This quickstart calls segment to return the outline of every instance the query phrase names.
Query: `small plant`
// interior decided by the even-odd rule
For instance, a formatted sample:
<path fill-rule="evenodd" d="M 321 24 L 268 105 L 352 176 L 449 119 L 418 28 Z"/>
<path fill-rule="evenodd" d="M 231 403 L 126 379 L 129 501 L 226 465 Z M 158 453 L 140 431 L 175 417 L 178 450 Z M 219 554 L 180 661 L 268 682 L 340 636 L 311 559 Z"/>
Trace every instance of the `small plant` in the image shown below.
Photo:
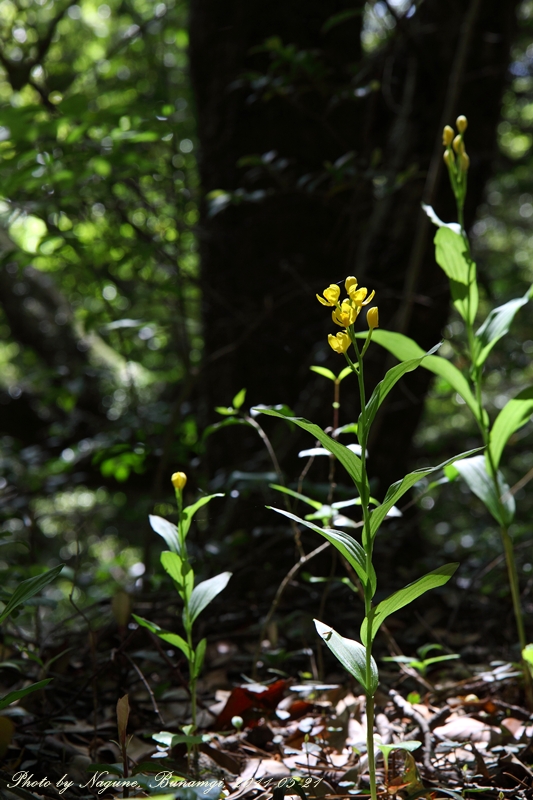
<path fill-rule="evenodd" d="M 443 646 L 436 644 L 427 644 L 417 648 L 418 659 L 407 656 L 399 655 L 397 656 L 383 657 L 381 661 L 390 662 L 394 662 L 400 664 L 404 664 L 418 671 L 422 677 L 426 676 L 428 668 L 435 664 L 460 658 L 459 654 L 449 654 L 427 657 L 428 653 L 437 650 L 443 650 Z"/>
<path fill-rule="evenodd" d="M 22 581 L 14 592 L 6 597 L 3 596 L 4 608 L 0 615 L 0 624 L 4 623 L 13 613 L 16 609 L 40 591 L 47 585 L 56 579 L 62 570 L 64 565 L 59 565 L 41 574 Z M 22 689 L 13 691 L 0 698 L 0 711 L 13 703 L 29 694 L 42 689 L 50 683 L 53 678 L 47 678 L 29 685 Z"/>
<path fill-rule="evenodd" d="M 231 576 L 231 572 L 225 572 L 199 583 L 195 587 L 195 573 L 186 546 L 186 538 L 195 513 L 214 498 L 224 496 L 220 493 L 202 497 L 190 506 L 183 507 L 183 491 L 187 481 L 186 475 L 182 472 L 172 474 L 172 482 L 175 489 L 178 508 L 178 526 L 158 516 L 150 515 L 150 525 L 166 542 L 170 550 L 161 553 L 162 566 L 172 579 L 175 587 L 183 603 L 182 620 L 185 633 L 185 639 L 179 634 L 163 630 L 156 624 L 138 616 L 133 615 L 138 624 L 146 628 L 163 640 L 181 650 L 187 659 L 189 670 L 189 689 L 191 704 L 191 724 L 184 726 L 185 741 L 190 757 L 191 749 L 196 753 L 196 746 L 200 740 L 195 734 L 197 727 L 197 701 L 196 686 L 203 664 L 207 642 L 204 637 L 195 645 L 193 639 L 193 625 L 199 615 L 226 586 Z"/>
<path fill-rule="evenodd" d="M 364 358 L 378 324 L 378 308 L 371 308 L 367 314 L 368 329 L 363 347 L 359 348 L 354 325 L 363 307 L 372 302 L 374 291 L 369 295 L 366 288 L 359 288 L 355 277 L 350 276 L 344 281 L 348 297 L 340 302 L 341 288 L 335 284 L 330 285 L 318 299 L 321 304 L 332 309 L 332 319 L 342 330 L 335 335 L 329 334 L 328 341 L 334 351 L 343 354 L 359 385 L 360 412 L 357 424 L 359 455 L 327 434 L 318 426 L 302 418 L 289 417 L 274 409 L 262 409 L 263 413 L 288 420 L 310 433 L 343 465 L 354 482 L 362 510 L 363 522 L 361 543 L 347 533 L 329 528 L 322 528 L 285 510 L 273 509 L 288 518 L 317 532 L 332 544 L 352 566 L 361 582 L 364 596 L 364 618 L 360 631 L 361 643 L 344 637 L 329 626 L 315 619 L 317 632 L 343 666 L 362 686 L 366 696 L 367 746 L 371 799 L 377 799 L 374 735 L 374 698 L 379 680 L 377 665 L 372 655 L 373 642 L 382 623 L 391 614 L 407 605 L 428 590 L 445 584 L 456 570 L 458 564 L 449 564 L 435 570 L 393 594 L 375 606 L 373 602 L 377 587 L 377 580 L 372 558 L 375 538 L 382 523 L 396 502 L 421 479 L 461 458 L 469 456 L 476 451 L 470 451 L 450 459 L 436 467 L 422 468 L 408 474 L 389 488 L 382 503 L 372 510 L 367 464 L 367 448 L 371 426 L 384 399 L 404 374 L 415 369 L 437 349 L 393 367 L 376 387 L 369 400 L 365 399 Z M 354 360 L 347 354 L 352 346 L 355 352 Z"/>
<path fill-rule="evenodd" d="M 515 499 L 499 467 L 504 450 L 511 436 L 527 423 L 533 411 L 533 386 L 526 387 L 504 406 L 492 423 L 485 407 L 483 389 L 487 358 L 498 341 L 509 332 L 515 315 L 533 297 L 533 285 L 525 294 L 491 310 L 479 327 L 475 327 L 479 301 L 479 294 L 475 263 L 472 258 L 469 240 L 464 227 L 464 209 L 469 161 L 464 142 L 467 120 L 463 115 L 456 119 L 457 135 L 450 125 L 445 126 L 443 133 L 444 158 L 456 202 L 458 223 L 444 223 L 430 206 L 422 206 L 438 229 L 435 236 L 435 258 L 449 280 L 453 304 L 465 324 L 466 340 L 460 350 L 461 360 L 467 368 L 462 371 L 445 358 L 434 356 L 424 359 L 422 366 L 442 377 L 463 399 L 476 420 L 484 447 L 484 454 L 465 459 L 445 472 L 450 481 L 460 475 L 470 489 L 483 503 L 498 524 L 506 563 L 515 619 L 521 651 L 525 649 L 527 641 L 521 605 L 519 584 L 512 538 L 509 529 L 515 514 Z M 424 353 L 411 338 L 389 331 L 380 331 L 375 340 L 390 351 L 395 357 L 404 362 Z M 533 685 L 528 667 L 523 661 L 523 670 L 529 707 L 533 709 Z"/>

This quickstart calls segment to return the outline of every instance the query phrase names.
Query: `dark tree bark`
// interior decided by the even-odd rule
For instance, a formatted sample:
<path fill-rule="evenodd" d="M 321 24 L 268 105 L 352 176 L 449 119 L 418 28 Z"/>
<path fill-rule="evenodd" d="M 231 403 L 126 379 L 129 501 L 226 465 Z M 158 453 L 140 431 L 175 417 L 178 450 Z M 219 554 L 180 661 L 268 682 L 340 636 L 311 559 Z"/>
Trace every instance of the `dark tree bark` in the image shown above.
<path fill-rule="evenodd" d="M 344 361 L 329 350 L 325 337 L 334 327 L 313 296 L 350 273 L 376 292 L 382 327 L 403 331 L 428 348 L 439 341 L 449 310 L 447 283 L 433 258 L 432 231 L 420 209 L 420 201 L 430 202 L 445 219 L 455 219 L 451 194 L 441 167 L 441 129 L 461 112 L 469 117 L 467 148 L 471 157 L 467 225 L 472 222 L 489 174 L 511 44 L 515 32 L 517 1 L 483 0 L 426 0 L 410 18 L 399 18 L 387 42 L 368 56 L 362 52 L 360 42 L 364 3 L 356 0 L 288 0 L 284 2 L 192 0 L 190 58 L 197 107 L 201 182 L 206 194 L 220 189 L 233 195 L 233 201 L 215 215 L 205 202 L 200 226 L 206 355 L 206 395 L 209 406 L 230 401 L 234 391 L 248 386 L 250 403 L 286 402 L 322 424 L 330 422 L 314 401 L 317 386 L 307 368 L 317 362 L 340 370 Z M 420 369 L 402 382 L 381 415 L 371 447 L 372 467 L 382 490 L 403 473 L 431 376 Z M 369 362 L 369 384 L 379 380 L 388 358 L 376 345 Z M 294 56 L 278 47 L 276 59 L 259 48 L 272 36 L 303 54 Z M 344 21 L 332 26 L 325 24 L 331 16 L 346 11 Z"/>

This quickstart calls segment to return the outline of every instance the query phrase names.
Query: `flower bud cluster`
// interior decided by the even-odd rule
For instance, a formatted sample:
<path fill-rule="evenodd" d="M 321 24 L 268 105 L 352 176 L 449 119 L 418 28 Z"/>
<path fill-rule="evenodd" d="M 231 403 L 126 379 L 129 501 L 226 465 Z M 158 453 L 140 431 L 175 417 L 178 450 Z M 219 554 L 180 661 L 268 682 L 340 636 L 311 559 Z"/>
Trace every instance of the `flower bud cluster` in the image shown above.
<path fill-rule="evenodd" d="M 449 125 L 446 125 L 443 130 L 442 142 L 445 149 L 443 155 L 444 162 L 448 170 L 451 185 L 457 201 L 459 217 L 461 221 L 466 193 L 467 175 L 470 164 L 470 160 L 465 148 L 464 135 L 468 125 L 467 119 L 463 114 L 456 118 L 456 126 L 458 133 Z"/>
<path fill-rule="evenodd" d="M 358 280 L 350 275 L 345 281 L 345 287 L 348 297 L 340 302 L 341 288 L 336 284 L 332 284 L 324 290 L 322 296 L 316 294 L 317 298 L 322 305 L 332 307 L 332 321 L 344 330 L 335 334 L 328 334 L 328 342 L 333 350 L 338 353 L 346 353 L 351 344 L 353 332 L 353 326 L 363 307 L 369 305 L 374 297 L 375 291 L 368 294 L 367 288 L 358 286 Z M 378 310 L 375 306 L 367 311 L 367 319 L 370 333 L 378 324 Z"/>
<path fill-rule="evenodd" d="M 450 126 L 446 125 L 443 130 L 443 145 L 446 149 L 443 155 L 444 161 L 449 171 L 455 173 L 454 177 L 460 180 L 462 174 L 466 174 L 470 164 L 470 160 L 465 150 L 464 135 L 468 125 L 468 121 L 464 115 L 460 115 L 456 121 L 456 125 L 458 133 L 456 136 L 454 129 Z"/>

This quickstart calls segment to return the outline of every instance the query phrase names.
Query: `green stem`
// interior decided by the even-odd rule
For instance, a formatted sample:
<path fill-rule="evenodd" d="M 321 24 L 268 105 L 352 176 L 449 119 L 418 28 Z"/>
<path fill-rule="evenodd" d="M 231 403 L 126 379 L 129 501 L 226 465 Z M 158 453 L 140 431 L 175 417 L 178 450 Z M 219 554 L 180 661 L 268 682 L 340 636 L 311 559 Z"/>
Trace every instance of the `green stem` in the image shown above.
<path fill-rule="evenodd" d="M 363 354 L 359 350 L 357 341 L 353 335 L 353 329 L 349 329 L 350 335 L 356 353 L 358 368 L 346 357 L 357 377 L 359 386 L 361 413 L 358 429 L 358 437 L 361 450 L 361 482 L 360 489 L 363 518 L 363 546 L 365 551 L 367 576 L 372 573 L 372 541 L 370 523 L 369 492 L 366 464 L 366 449 L 368 438 L 366 411 L 366 402 L 364 382 Z M 374 695 L 367 691 L 366 695 L 367 737 L 367 751 L 371 800 L 377 800 L 374 739 Z M 367 621 L 368 640 L 365 646 L 365 680 L 367 688 L 372 685 L 372 643 L 371 632 L 373 611 L 372 606 L 372 590 L 369 582 L 364 586 L 365 604 L 365 617 Z"/>
<path fill-rule="evenodd" d="M 512 539 L 509 533 L 508 526 L 500 523 L 500 532 L 507 569 L 515 620 L 521 653 L 526 646 L 527 642 L 520 597 L 519 582 Z M 479 415 L 478 423 L 481 431 L 485 447 L 486 463 L 494 487 L 500 520 L 505 518 L 506 511 L 502 499 L 502 490 L 498 476 L 498 471 L 495 464 L 490 447 L 490 431 L 484 411 L 482 395 L 482 376 L 481 371 L 478 367 L 473 374 L 474 386 Z M 522 667 L 528 708 L 533 709 L 533 681 L 528 664 L 522 658 Z M 467 325 L 468 332 L 473 334 L 472 325 Z M 471 358 L 473 362 L 473 351 L 471 347 Z"/>

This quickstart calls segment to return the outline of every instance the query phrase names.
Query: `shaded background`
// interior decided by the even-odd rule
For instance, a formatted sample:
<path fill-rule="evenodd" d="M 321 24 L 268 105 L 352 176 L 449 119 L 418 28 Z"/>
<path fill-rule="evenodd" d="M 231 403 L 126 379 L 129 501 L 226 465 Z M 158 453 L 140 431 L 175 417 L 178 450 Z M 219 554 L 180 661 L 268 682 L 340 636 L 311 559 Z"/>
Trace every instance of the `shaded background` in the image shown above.
<path fill-rule="evenodd" d="M 146 522 L 148 512 L 175 515 L 168 475 L 177 468 L 189 473 L 188 491 L 226 490 L 229 495 L 200 520 L 195 541 L 206 574 L 233 567 L 233 603 L 248 599 L 237 620 L 258 622 L 295 555 L 293 535 L 264 510 L 276 472 L 257 431 L 240 424 L 204 435 L 239 390 L 248 389 L 243 411 L 258 403 L 283 403 L 325 426 L 331 423 L 332 386 L 308 369 L 313 363 L 339 371 L 343 361 L 327 348 L 328 314 L 316 303 L 315 292 L 351 274 L 376 291 L 382 326 L 407 333 L 425 347 L 461 334 L 461 322 L 450 315 L 447 281 L 434 262 L 431 227 L 419 209 L 424 199 L 446 220 L 454 217 L 452 198 L 441 165 L 441 129 L 461 112 L 468 116 L 469 186 L 467 216 L 484 291 L 484 310 L 524 292 L 532 279 L 533 3 L 493 0 L 402 2 L 215 2 L 49 2 L 20 4 L 3 0 L 0 53 L 1 256 L 0 267 L 0 445 L 4 574 L 11 580 L 62 561 L 68 565 L 50 602 L 62 603 L 74 586 L 80 604 L 106 604 L 118 590 L 157 592 L 162 579 L 153 573 L 160 548 Z M 480 618 L 495 641 L 513 642 L 497 532 L 477 502 L 452 485 L 419 499 L 379 546 L 380 579 L 390 587 L 419 572 L 418 557 L 433 565 L 452 555 L 462 561 L 462 573 L 430 624 L 450 627 L 468 607 L 471 627 Z M 380 414 L 371 446 L 372 489 L 378 497 L 408 469 L 478 444 L 476 430 L 449 387 L 420 370 L 406 377 Z M 493 355 L 487 390 L 494 412 L 531 379 L 531 328 L 525 313 Z M 280 624 L 296 640 L 325 596 L 304 581 L 290 589 Z M 295 486 L 302 468 L 297 452 L 313 443 L 268 420 L 266 424 L 287 482 Z M 521 511 L 514 532 L 525 594 L 531 585 L 530 494 L 527 486 L 517 496 Z M 511 486 L 532 468 L 531 423 L 514 444 L 507 467 Z M 327 495 L 327 467 L 316 463 L 306 477 L 309 493 Z M 351 422 L 357 413 L 353 389 L 347 380 L 342 387 L 340 422 Z M 368 388 L 378 380 L 389 361 L 377 347 L 369 351 Z M 349 602 L 344 586 L 331 589 L 337 603 Z M 423 618 L 407 635 L 428 637 Z M 321 575 L 333 570 L 328 557 L 313 569 Z M 499 616 L 486 615 L 490 599 L 499 601 Z M 339 497 L 350 495 L 340 478 Z M 305 534 L 305 550 L 317 545 Z"/>

